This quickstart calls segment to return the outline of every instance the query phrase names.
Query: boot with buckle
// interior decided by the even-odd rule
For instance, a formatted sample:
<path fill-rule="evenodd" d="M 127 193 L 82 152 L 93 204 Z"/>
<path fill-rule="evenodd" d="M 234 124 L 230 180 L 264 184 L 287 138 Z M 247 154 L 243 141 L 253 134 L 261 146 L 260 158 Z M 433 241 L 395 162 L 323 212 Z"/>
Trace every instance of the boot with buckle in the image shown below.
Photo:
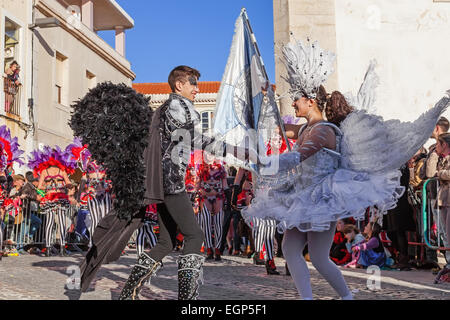
<path fill-rule="evenodd" d="M 140 255 L 138 259 L 138 263 L 134 266 L 128 279 L 119 297 L 119 300 L 139 300 L 138 296 L 143 284 L 146 283 L 151 276 L 154 276 L 161 266 L 161 262 L 157 262 L 154 260 L 144 252 Z"/>
<path fill-rule="evenodd" d="M 203 272 L 202 267 L 205 260 L 203 256 L 196 254 L 188 254 L 184 255 L 180 255 L 177 262 L 178 264 L 178 300 L 196 300 L 198 296 L 199 283 L 201 282 L 203 285 Z"/>

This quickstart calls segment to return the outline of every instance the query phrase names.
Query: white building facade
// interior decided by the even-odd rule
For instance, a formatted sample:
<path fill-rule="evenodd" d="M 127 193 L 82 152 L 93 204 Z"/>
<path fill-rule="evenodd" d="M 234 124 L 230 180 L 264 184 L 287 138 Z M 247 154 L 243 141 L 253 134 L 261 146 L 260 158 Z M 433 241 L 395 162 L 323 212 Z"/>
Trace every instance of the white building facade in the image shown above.
<path fill-rule="evenodd" d="M 0 94 L 0 124 L 7 124 L 13 136 L 17 136 L 22 149 L 28 154 L 34 149 L 48 145 L 53 146 L 58 145 L 63 148 L 73 140 L 73 133 L 68 125 L 71 110 L 70 105 L 85 95 L 87 91 L 98 83 L 105 81 L 130 85 L 135 76 L 131 68 L 130 62 L 126 59 L 125 30 L 133 28 L 135 21 L 113 0 L 0 0 L 0 59 L 6 72 L 12 61 L 17 61 L 20 66 L 20 86 L 12 87 L 4 73 L 4 89 Z M 116 30 L 116 44 L 114 49 L 96 34 L 102 30 Z"/>
<path fill-rule="evenodd" d="M 282 44 L 294 39 L 305 40 L 308 36 L 313 40 L 318 40 L 321 46 L 337 54 L 335 72 L 325 85 L 328 91 L 338 90 L 344 93 L 350 91 L 356 93 L 362 81 L 370 60 L 375 58 L 378 63 L 376 70 L 380 78 L 380 85 L 378 89 L 377 112 L 387 119 L 397 118 L 406 121 L 415 119 L 439 100 L 450 87 L 450 61 L 447 57 L 450 47 L 450 0 L 274 0 L 275 43 Z M 276 58 L 276 77 L 278 93 L 282 94 L 288 90 L 281 77 L 285 72 L 284 66 Z M 281 114 L 292 114 L 291 101 L 286 98 L 281 101 Z M 281 54 L 276 47 L 276 55 Z"/>

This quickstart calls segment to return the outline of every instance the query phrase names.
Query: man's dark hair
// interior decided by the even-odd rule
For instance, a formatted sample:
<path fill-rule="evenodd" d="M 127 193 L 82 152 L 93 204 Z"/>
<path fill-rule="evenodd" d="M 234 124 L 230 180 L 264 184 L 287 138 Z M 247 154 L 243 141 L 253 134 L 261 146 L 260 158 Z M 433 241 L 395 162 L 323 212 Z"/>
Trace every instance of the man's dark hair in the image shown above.
<path fill-rule="evenodd" d="M 444 117 L 440 117 L 436 125 L 440 127 L 443 132 L 448 132 L 450 126 L 449 121 L 448 119 Z"/>
<path fill-rule="evenodd" d="M 14 60 L 14 62 L 13 60 L 10 64 L 10 68 L 11 67 L 15 65 L 19 66 L 18 62 Z"/>
<path fill-rule="evenodd" d="M 188 81 L 189 76 L 193 76 L 198 79 L 200 78 L 200 72 L 197 70 L 193 68 L 186 66 L 182 65 L 175 68 L 171 71 L 168 78 L 168 82 L 172 92 L 175 92 L 175 85 L 176 81 L 180 81 L 184 83 L 186 81 Z"/>
<path fill-rule="evenodd" d="M 447 133 L 443 133 L 439 135 L 438 140 L 439 141 L 442 143 L 446 143 L 448 147 L 449 145 L 450 147 L 450 133 L 449 133 L 445 132 Z"/>
<path fill-rule="evenodd" d="M 32 171 L 27 171 L 25 175 L 25 176 L 27 182 L 32 182 L 37 180 L 39 179 L 35 178 Z"/>

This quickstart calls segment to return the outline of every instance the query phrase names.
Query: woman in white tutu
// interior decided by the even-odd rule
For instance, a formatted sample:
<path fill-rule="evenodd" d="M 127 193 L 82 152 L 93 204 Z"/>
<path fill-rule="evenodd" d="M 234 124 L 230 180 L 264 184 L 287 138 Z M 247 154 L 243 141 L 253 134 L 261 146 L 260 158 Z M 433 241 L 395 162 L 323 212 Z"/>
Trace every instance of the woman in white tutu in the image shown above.
<path fill-rule="evenodd" d="M 303 45 L 300 41 L 286 45 L 283 49 L 284 60 L 287 70 L 293 104 L 297 117 L 303 117 L 308 121 L 293 136 L 298 139 L 293 151 L 265 159 L 262 163 L 271 163 L 270 167 L 260 168 L 255 189 L 255 197 L 250 206 L 241 213 L 248 222 L 254 217 L 277 220 L 279 232 L 284 232 L 283 252 L 293 279 L 302 299 L 313 299 L 308 267 L 302 255 L 302 251 L 307 243 L 312 264 L 337 292 L 342 299 L 353 299 L 340 271 L 330 259 L 329 255 L 337 220 L 348 217 L 363 218 L 366 207 L 377 206 L 379 212 L 385 212 L 395 206 L 404 189 L 400 184 L 400 168 L 426 141 L 432 132 L 439 117 L 449 103 L 447 96 L 440 100 L 437 105 L 412 123 L 402 123 L 396 120 L 385 121 L 380 117 L 367 113 L 374 101 L 374 89 L 379 82 L 374 70 L 372 62 L 356 99 L 346 98 L 336 90 L 331 96 L 327 95 L 322 85 L 333 71 L 335 55 L 322 49 L 315 43 Z M 264 169 L 273 168 L 274 163 L 280 165 L 276 175 L 264 175 Z M 324 111 L 328 121 L 323 118 Z"/>

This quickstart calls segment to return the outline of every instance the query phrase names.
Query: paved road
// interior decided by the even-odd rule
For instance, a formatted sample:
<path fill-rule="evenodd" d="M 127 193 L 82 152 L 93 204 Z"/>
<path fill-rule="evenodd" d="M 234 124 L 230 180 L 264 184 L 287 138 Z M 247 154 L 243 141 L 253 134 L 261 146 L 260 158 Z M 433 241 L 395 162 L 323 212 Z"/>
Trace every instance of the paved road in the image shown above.
<path fill-rule="evenodd" d="M 113 300 L 117 299 L 130 271 L 130 266 L 135 263 L 136 254 L 134 250 L 128 250 L 126 255 L 122 256 L 117 263 L 106 265 L 101 269 L 92 285 L 92 290 L 80 296 L 78 291 L 66 289 L 66 281 L 84 257 L 80 254 L 75 254 L 68 257 L 44 257 L 33 255 L 3 258 L 0 264 L 0 299 L 13 300 L 66 300 L 70 299 L 91 300 Z M 205 284 L 200 288 L 200 300 L 285 300 L 300 299 L 291 277 L 285 275 L 284 259 L 276 258 L 277 267 L 282 274 L 278 276 L 267 276 L 264 266 L 255 266 L 250 259 L 238 257 L 224 256 L 221 262 L 206 262 L 204 269 Z M 368 274 L 366 270 L 355 270 L 341 269 L 348 284 L 356 299 L 367 300 L 429 299 L 450 300 L 450 283 L 435 285 L 433 281 L 434 277 L 430 271 L 412 271 L 408 272 L 390 271 L 381 271 L 380 289 L 372 290 L 368 288 L 368 278 L 370 284 L 377 283 L 369 279 L 374 274 Z M 179 253 L 174 253 L 164 259 L 164 266 L 159 272 L 157 277 L 152 279 L 151 284 L 143 288 L 141 292 L 142 299 L 151 299 L 168 300 L 177 298 L 176 258 Z M 315 299 L 338 299 L 337 295 L 329 285 L 318 273 L 310 263 L 309 264 Z"/>

